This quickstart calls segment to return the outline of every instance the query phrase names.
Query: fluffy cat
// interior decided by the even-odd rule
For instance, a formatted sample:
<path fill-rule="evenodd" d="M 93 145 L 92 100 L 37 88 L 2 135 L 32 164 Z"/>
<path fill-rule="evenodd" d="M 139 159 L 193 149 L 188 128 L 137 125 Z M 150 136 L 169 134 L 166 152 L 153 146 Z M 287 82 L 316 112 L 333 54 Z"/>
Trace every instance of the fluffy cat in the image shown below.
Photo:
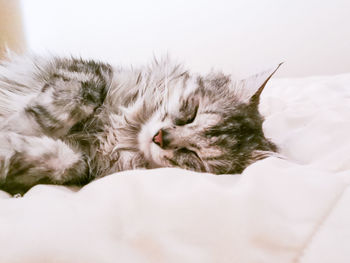
<path fill-rule="evenodd" d="M 263 118 L 258 112 L 259 97 L 267 82 L 279 66 L 272 70 L 241 81 L 232 81 L 230 77 L 221 73 L 211 73 L 205 76 L 190 73 L 181 67 L 166 60 L 160 62 L 154 61 L 150 66 L 137 69 L 128 69 L 90 60 L 52 57 L 48 58 L 14 57 L 0 64 L 0 188 L 13 194 L 25 192 L 33 186 L 39 183 L 73 185 L 83 185 L 94 179 L 122 170 L 142 168 L 176 167 L 218 174 L 241 173 L 249 164 L 266 157 L 276 151 L 276 146 L 264 136 L 262 128 Z"/>

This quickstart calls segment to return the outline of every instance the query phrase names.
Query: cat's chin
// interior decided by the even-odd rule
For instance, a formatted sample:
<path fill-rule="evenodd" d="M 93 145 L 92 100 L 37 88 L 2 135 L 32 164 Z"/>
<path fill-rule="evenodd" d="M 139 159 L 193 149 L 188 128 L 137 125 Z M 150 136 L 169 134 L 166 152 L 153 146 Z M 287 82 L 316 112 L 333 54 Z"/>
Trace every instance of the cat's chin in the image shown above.
<path fill-rule="evenodd" d="M 168 161 L 173 158 L 173 152 L 170 150 L 164 150 L 162 149 L 157 145 L 151 141 L 149 144 L 148 149 L 148 153 L 150 153 L 146 156 L 145 156 L 151 168 L 169 167 L 174 166 Z"/>
<path fill-rule="evenodd" d="M 167 167 L 171 167 L 171 166 L 166 164 L 164 165 L 160 165 L 156 163 L 151 160 L 148 162 L 148 164 L 147 168 L 150 169 L 154 169 Z"/>

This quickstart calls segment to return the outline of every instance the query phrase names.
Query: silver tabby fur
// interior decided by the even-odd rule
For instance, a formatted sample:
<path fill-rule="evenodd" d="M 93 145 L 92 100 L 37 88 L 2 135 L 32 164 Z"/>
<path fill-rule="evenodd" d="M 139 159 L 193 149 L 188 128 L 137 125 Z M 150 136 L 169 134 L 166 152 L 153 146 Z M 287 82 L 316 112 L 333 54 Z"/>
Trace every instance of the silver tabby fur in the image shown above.
<path fill-rule="evenodd" d="M 211 73 L 205 76 L 190 73 L 180 66 L 165 60 L 159 62 L 155 60 L 150 66 L 133 69 L 114 67 L 108 64 L 95 61 L 72 58 L 57 58 L 21 57 L 13 56 L 0 65 L 0 188 L 11 193 L 24 193 L 34 185 L 42 183 L 72 185 L 83 185 L 92 180 L 118 171 L 141 168 L 176 167 L 217 174 L 240 173 L 247 166 L 255 161 L 266 157 L 276 151 L 276 146 L 264 136 L 262 128 L 263 119 L 258 111 L 259 97 L 266 83 L 276 69 L 254 76 L 250 79 L 239 81 L 232 81 L 230 77 L 220 73 Z M 156 144 L 152 139 L 161 129 L 164 144 Z"/>

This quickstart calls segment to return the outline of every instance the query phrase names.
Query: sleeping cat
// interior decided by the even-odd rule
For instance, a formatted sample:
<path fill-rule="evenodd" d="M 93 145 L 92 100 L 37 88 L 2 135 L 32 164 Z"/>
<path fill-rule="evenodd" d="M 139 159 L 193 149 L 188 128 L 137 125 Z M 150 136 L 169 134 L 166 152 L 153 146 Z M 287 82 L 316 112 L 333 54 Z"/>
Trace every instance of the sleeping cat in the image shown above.
<path fill-rule="evenodd" d="M 166 60 L 159 62 L 155 60 L 150 66 L 133 69 L 112 66 L 108 64 L 95 61 L 72 58 L 45 58 L 13 57 L 0 65 L 0 188 L 11 193 L 24 193 L 33 186 L 39 183 L 73 185 L 83 185 L 94 179 L 119 171 L 139 168 L 178 167 L 191 170 L 219 174 L 241 173 L 249 164 L 269 156 L 276 151 L 276 146 L 264 136 L 262 128 L 263 118 L 258 112 L 259 98 L 267 82 L 279 66 L 272 70 L 241 81 L 232 81 L 230 77 L 221 73 L 211 73 L 205 76 L 190 73 L 181 67 Z"/>

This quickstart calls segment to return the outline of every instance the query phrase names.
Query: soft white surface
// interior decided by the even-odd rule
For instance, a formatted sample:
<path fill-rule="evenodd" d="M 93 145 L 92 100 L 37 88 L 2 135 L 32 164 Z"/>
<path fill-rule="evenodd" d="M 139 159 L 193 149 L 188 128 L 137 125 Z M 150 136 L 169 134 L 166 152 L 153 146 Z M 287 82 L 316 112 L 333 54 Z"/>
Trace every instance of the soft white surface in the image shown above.
<path fill-rule="evenodd" d="M 286 159 L 269 158 L 254 164 L 247 168 L 242 175 L 222 176 L 195 173 L 177 169 L 162 169 L 142 171 L 129 171 L 105 177 L 88 185 L 79 191 L 57 186 L 36 186 L 22 198 L 11 198 L 0 190 L 0 262 L 62 262 L 83 263 L 108 262 L 215 262 L 317 263 L 350 263 L 350 130 L 350 74 L 329 77 L 273 80 L 264 91 L 260 108 L 266 117 L 265 133 L 277 143 Z"/>

